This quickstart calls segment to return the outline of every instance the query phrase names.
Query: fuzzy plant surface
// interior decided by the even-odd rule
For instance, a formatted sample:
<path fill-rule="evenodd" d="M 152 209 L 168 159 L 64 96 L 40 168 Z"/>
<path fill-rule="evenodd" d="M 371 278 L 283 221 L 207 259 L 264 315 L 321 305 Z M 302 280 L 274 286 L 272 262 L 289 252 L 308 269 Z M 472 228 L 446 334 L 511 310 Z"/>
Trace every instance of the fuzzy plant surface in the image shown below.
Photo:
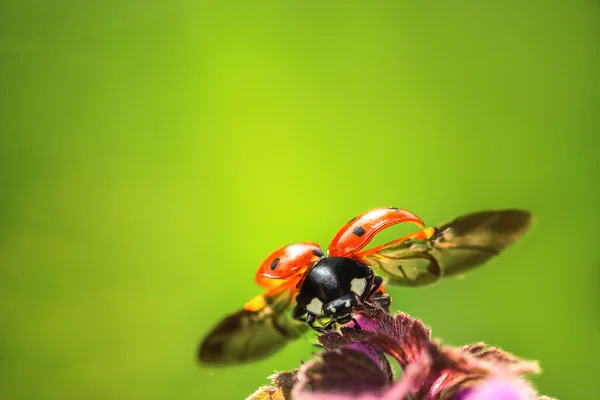
<path fill-rule="evenodd" d="M 403 313 L 391 315 L 382 309 L 360 306 L 356 309 L 359 328 L 353 326 L 343 327 L 338 331 L 325 331 L 317 337 L 323 352 L 293 371 L 275 373 L 270 377 L 272 385 L 262 386 L 246 400 L 348 400 L 352 399 L 369 400 L 534 400 L 553 400 L 546 396 L 540 396 L 524 376 L 530 373 L 540 373 L 537 362 L 523 360 L 500 349 L 479 343 L 458 347 L 442 345 L 439 341 L 431 339 L 430 331 L 422 322 Z M 397 362 L 402 371 L 399 377 L 395 377 L 389 360 Z"/>

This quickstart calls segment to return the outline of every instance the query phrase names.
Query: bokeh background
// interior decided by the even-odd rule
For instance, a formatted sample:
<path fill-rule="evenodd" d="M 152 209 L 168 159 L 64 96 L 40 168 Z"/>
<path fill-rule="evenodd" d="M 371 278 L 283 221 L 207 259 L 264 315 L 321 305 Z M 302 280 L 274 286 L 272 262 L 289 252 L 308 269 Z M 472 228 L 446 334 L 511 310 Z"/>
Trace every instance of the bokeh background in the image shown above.
<path fill-rule="evenodd" d="M 4 400 L 47 399 L 164 399 L 245 398 L 275 370 L 290 369 L 312 353 L 309 340 L 298 341 L 270 359 L 250 365 L 221 369 L 199 368 L 194 361 L 197 342 L 220 319 L 259 292 L 252 279 L 259 262 L 275 248 L 294 241 L 317 241 L 326 247 L 338 228 L 358 213 L 383 205 L 407 208 L 432 225 L 464 213 L 484 209 L 514 207 L 529 209 L 536 217 L 534 229 L 506 253 L 462 280 L 452 280 L 424 289 L 391 289 L 395 306 L 431 324 L 434 335 L 453 345 L 482 340 L 541 363 L 543 374 L 533 378 L 541 392 L 566 399 L 588 398 L 597 392 L 598 340 L 600 336 L 600 274 L 598 266 L 598 131 L 600 127 L 600 9 L 597 1 L 443 1 L 354 3 L 336 2 L 55 1 L 3 0 L 0 9 L 0 398 Z"/>

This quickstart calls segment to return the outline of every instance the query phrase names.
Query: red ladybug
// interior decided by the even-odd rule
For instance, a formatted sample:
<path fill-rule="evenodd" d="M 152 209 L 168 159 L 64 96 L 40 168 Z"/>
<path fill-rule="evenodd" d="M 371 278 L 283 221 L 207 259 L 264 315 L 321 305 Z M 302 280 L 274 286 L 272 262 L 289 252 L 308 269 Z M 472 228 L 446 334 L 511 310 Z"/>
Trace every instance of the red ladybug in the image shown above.
<path fill-rule="evenodd" d="M 279 248 L 269 255 L 260 266 L 254 280 L 266 291 L 246 303 L 243 309 L 223 319 L 202 341 L 198 354 L 199 361 L 205 364 L 220 365 L 258 360 L 275 352 L 289 341 L 299 337 L 310 327 L 320 331 L 353 321 L 353 309 L 360 303 L 389 308 L 390 298 L 383 289 L 384 278 L 391 284 L 407 286 L 420 286 L 435 282 L 441 277 L 459 274 L 484 263 L 518 238 L 530 227 L 531 217 L 528 212 L 520 210 L 487 211 L 470 214 L 435 227 L 424 228 L 423 222 L 409 211 L 397 208 L 381 208 L 366 212 L 348 222 L 335 236 L 330 244 L 326 256 L 317 244 L 308 242 L 297 243 Z M 407 221 L 417 226 L 419 230 L 388 243 L 363 250 L 378 232 L 390 226 Z M 355 327 L 361 327 L 355 320 Z"/>

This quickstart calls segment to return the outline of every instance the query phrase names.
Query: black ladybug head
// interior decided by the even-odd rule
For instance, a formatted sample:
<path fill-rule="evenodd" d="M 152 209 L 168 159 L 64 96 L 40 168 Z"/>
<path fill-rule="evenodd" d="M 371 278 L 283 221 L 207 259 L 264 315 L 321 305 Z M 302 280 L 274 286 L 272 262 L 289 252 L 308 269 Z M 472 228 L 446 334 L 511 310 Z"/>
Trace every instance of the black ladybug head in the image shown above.
<path fill-rule="evenodd" d="M 349 322 L 352 318 L 352 313 L 353 309 L 358 303 L 358 297 L 355 293 L 351 293 L 340 297 L 333 300 L 323 305 L 323 315 L 334 320 L 339 323 L 343 324 Z"/>

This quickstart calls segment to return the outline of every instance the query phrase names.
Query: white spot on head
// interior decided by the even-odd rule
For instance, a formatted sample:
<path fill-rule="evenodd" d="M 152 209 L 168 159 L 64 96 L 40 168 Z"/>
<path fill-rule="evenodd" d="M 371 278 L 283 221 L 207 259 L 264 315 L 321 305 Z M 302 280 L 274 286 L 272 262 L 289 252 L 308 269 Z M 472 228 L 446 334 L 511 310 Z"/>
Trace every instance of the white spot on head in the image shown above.
<path fill-rule="evenodd" d="M 316 315 L 321 315 L 322 313 L 322 309 L 323 303 L 317 298 L 313 298 L 310 303 L 306 306 L 306 309 L 310 312 Z"/>
<path fill-rule="evenodd" d="M 354 278 L 351 282 L 351 291 L 355 293 L 359 296 L 362 296 L 365 291 L 367 280 L 366 282 L 366 278 Z"/>
<path fill-rule="evenodd" d="M 336 313 L 336 308 L 334 306 L 330 306 L 328 309 L 331 314 Z"/>
<path fill-rule="evenodd" d="M 350 306 L 350 300 L 346 300 L 345 305 L 346 308 L 349 308 Z"/>

